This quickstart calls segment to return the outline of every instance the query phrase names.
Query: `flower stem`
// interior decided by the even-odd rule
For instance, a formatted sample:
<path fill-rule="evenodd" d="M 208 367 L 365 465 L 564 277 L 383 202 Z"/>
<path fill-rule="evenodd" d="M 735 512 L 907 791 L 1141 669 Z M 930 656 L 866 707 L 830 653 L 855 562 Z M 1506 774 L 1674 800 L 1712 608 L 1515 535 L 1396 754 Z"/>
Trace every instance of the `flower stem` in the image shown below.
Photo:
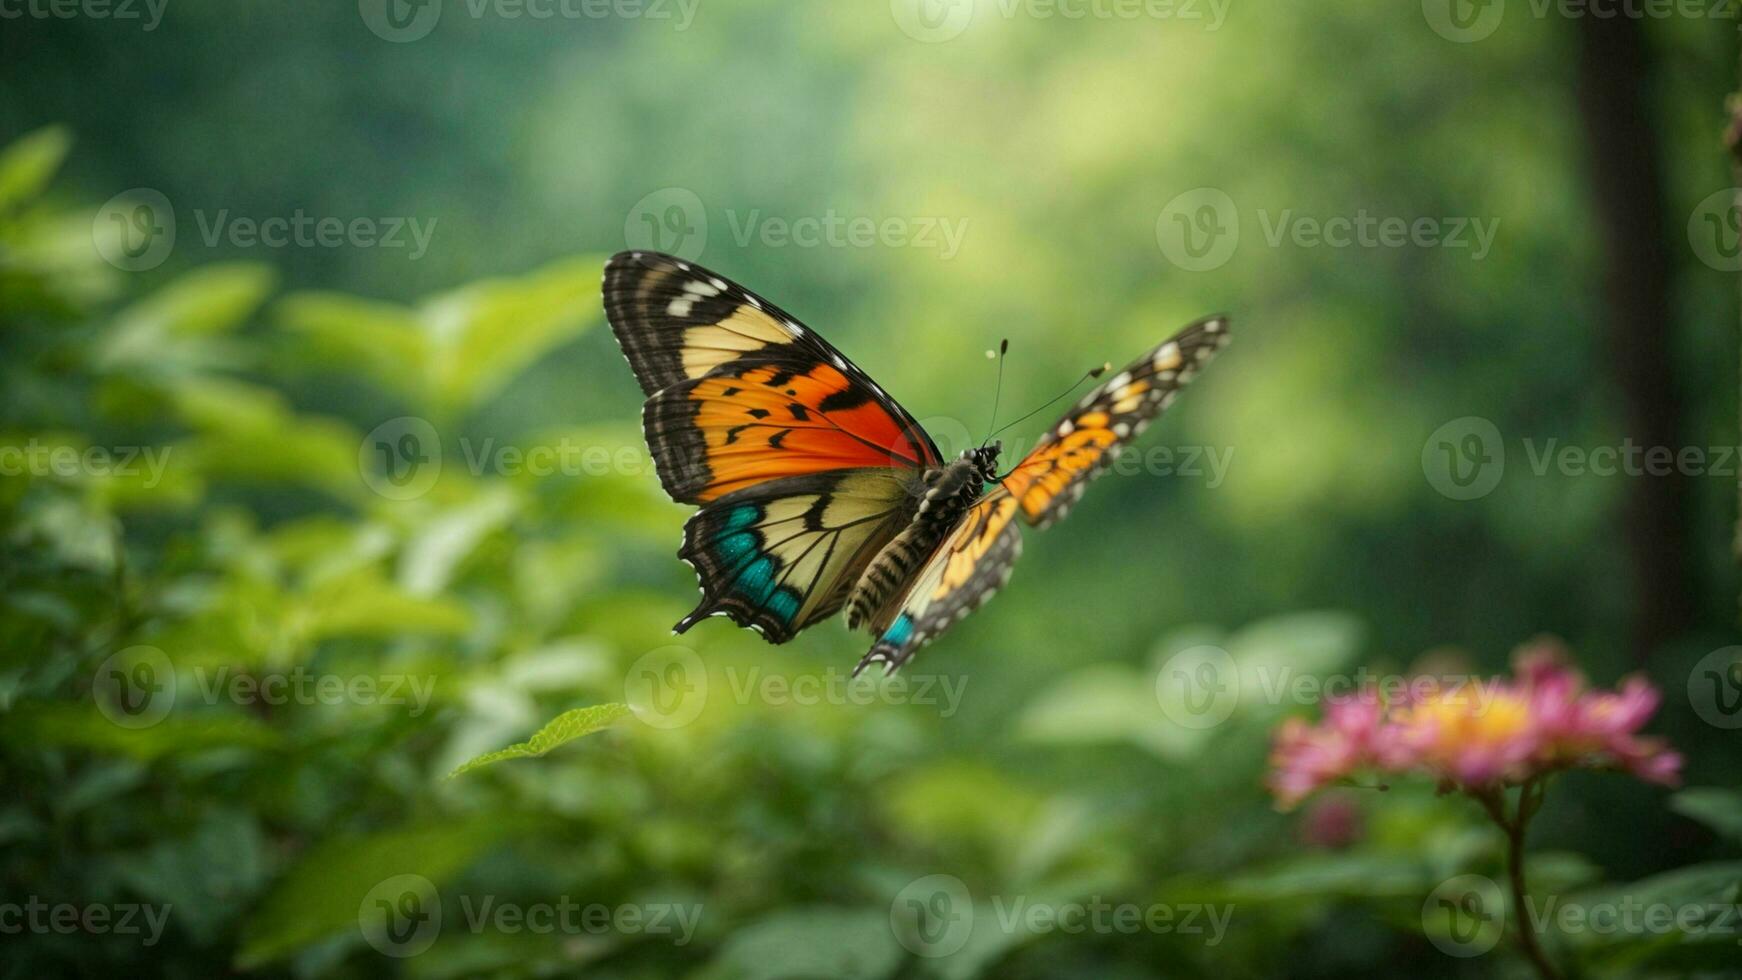
<path fill-rule="evenodd" d="M 1525 955 L 1543 980 L 1561 980 L 1561 975 L 1540 945 L 1529 915 L 1525 874 L 1525 838 L 1529 820 L 1541 805 L 1544 785 L 1540 778 L 1533 778 L 1522 784 L 1515 813 L 1509 817 L 1506 810 L 1504 789 L 1477 796 L 1492 819 L 1506 832 L 1508 844 L 1508 874 L 1511 896 L 1520 944 Z"/>

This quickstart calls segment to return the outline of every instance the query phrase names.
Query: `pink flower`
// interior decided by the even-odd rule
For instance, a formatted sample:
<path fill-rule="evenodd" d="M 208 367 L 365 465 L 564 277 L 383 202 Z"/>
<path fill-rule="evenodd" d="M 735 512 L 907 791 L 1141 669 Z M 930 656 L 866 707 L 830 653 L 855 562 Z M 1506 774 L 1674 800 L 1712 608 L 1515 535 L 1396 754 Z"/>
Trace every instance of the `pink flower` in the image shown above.
<path fill-rule="evenodd" d="M 1450 787 L 1482 793 L 1563 768 L 1615 768 L 1652 782 L 1675 784 L 1683 760 L 1661 740 L 1637 735 L 1659 704 L 1659 692 L 1642 678 L 1628 678 L 1617 691 L 1587 691 L 1583 676 L 1570 667 L 1563 646 L 1549 638 L 1523 646 L 1515 657 L 1515 676 L 1510 682 L 1499 679 L 1471 683 L 1410 685 L 1408 697 L 1386 705 L 1371 690 L 1327 705 L 1325 718 L 1318 726 L 1290 718 L 1279 728 L 1274 743 L 1268 782 L 1280 808 L 1289 809 L 1316 790 L 1346 780 L 1363 770 L 1397 773 L 1420 772 L 1437 777 Z"/>

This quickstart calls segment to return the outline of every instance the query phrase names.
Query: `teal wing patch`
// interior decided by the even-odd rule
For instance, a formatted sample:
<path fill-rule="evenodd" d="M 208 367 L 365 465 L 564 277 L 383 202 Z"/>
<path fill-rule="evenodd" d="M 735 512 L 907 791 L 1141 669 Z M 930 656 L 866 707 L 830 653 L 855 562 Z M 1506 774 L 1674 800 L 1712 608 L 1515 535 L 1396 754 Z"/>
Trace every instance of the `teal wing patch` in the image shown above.
<path fill-rule="evenodd" d="M 896 672 L 918 649 L 980 606 L 1004 585 L 1021 551 L 1021 535 L 1014 519 L 1019 510 L 1018 501 L 1000 486 L 976 502 L 915 575 L 912 584 L 884 620 L 872 623 L 877 640 L 855 668 L 855 675 L 873 663 L 884 663 L 886 672 Z"/>
<path fill-rule="evenodd" d="M 680 557 L 695 569 L 703 595 L 700 604 L 673 628 L 680 634 L 707 616 L 726 615 L 738 624 L 757 630 L 771 643 L 783 643 L 799 631 L 839 610 L 860 573 L 876 554 L 909 520 L 913 502 L 905 471 L 889 468 L 866 468 L 778 479 L 727 495 L 705 506 L 687 522 Z"/>

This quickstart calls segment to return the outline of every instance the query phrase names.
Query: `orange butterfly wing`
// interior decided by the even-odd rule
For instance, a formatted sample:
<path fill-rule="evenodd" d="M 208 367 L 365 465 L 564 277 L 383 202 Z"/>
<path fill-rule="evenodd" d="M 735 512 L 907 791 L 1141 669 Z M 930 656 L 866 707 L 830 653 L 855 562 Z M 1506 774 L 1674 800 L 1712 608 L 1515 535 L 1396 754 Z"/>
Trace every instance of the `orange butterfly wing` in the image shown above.
<path fill-rule="evenodd" d="M 648 399 L 643 412 L 644 428 L 664 487 L 678 502 L 701 503 L 774 479 L 866 467 L 923 468 L 941 462 L 937 448 L 907 412 L 834 347 L 779 308 L 729 280 L 675 257 L 649 252 L 625 252 L 611 258 L 605 273 L 605 307 L 614 332 Z"/>
<path fill-rule="evenodd" d="M 1086 395 L 1001 482 L 1018 501 L 1026 521 L 1044 528 L 1065 515 L 1093 478 L 1103 472 L 1121 446 L 1141 433 L 1173 401 L 1179 391 L 1230 339 L 1228 318 L 1214 315 L 1189 325 Z"/>

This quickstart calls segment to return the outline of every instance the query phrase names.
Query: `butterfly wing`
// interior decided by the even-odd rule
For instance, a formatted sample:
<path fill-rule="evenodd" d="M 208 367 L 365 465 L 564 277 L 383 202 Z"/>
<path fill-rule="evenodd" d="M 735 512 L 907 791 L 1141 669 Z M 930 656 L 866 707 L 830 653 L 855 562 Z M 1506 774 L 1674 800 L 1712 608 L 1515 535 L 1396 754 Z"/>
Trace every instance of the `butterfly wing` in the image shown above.
<path fill-rule="evenodd" d="M 900 668 L 920 647 L 988 600 L 1006 582 L 1022 547 L 1016 516 L 1043 527 L 1064 515 L 1092 478 L 1102 472 L 1115 453 L 1171 404 L 1177 392 L 1228 340 L 1228 320 L 1218 315 L 1193 323 L 1087 395 L 1002 482 L 974 504 L 918 571 L 902 598 L 871 624 L 877 638 L 854 672 L 879 662 L 890 672 Z"/>
<path fill-rule="evenodd" d="M 1021 535 L 1015 520 L 1019 508 L 1016 499 L 999 486 L 972 505 L 916 574 L 904 597 L 871 626 L 878 639 L 856 667 L 855 675 L 873 663 L 883 663 L 887 672 L 897 671 L 919 648 L 988 600 L 1007 580 L 1021 549 Z"/>
<path fill-rule="evenodd" d="M 604 305 L 614 333 L 647 397 L 642 424 L 662 484 L 675 501 L 703 505 L 687 524 L 681 556 L 697 571 L 703 595 L 700 606 L 676 626 L 679 633 L 708 615 L 725 615 L 778 643 L 839 608 L 864 565 L 911 517 L 920 472 L 941 462 L 937 448 L 909 414 L 836 349 L 781 309 L 723 277 L 675 257 L 651 252 L 625 252 L 611 258 L 604 273 Z"/>
<path fill-rule="evenodd" d="M 1037 445 L 1001 483 L 1019 503 L 1026 521 L 1044 528 L 1065 515 L 1082 494 L 1089 481 L 1103 472 L 1122 446 L 1143 431 L 1175 398 L 1178 392 L 1230 339 L 1228 318 L 1214 315 L 1189 325 L 1089 393 Z"/>
<path fill-rule="evenodd" d="M 735 283 L 681 259 L 653 252 L 625 252 L 612 257 L 605 270 L 605 310 L 617 339 L 648 399 L 643 412 L 644 430 L 664 489 L 678 502 L 704 503 L 772 479 L 855 468 L 888 467 L 916 469 L 941 463 L 937 447 L 904 409 L 829 343 L 788 314 Z"/>
<path fill-rule="evenodd" d="M 680 556 L 697 571 L 703 594 L 701 604 L 674 627 L 680 633 L 707 616 L 726 615 L 775 643 L 785 642 L 800 630 L 839 611 L 864 565 L 909 521 L 911 497 L 908 482 L 898 470 L 874 468 L 784 478 L 731 493 L 704 507 L 687 522 Z"/>

